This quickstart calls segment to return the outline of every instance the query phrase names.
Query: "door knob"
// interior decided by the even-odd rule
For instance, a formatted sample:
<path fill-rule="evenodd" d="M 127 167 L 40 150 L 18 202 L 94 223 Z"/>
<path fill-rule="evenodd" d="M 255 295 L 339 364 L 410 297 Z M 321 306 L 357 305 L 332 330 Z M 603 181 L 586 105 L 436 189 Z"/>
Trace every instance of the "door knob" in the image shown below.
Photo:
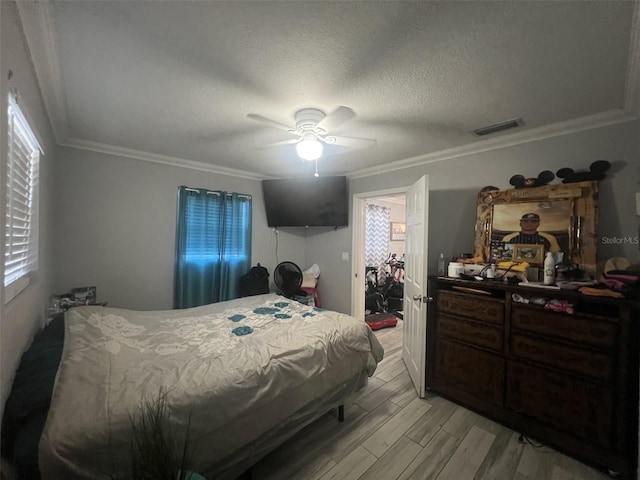
<path fill-rule="evenodd" d="M 425 303 L 429 303 L 434 301 L 434 298 L 429 296 L 426 296 L 424 297 L 420 295 L 415 295 L 412 297 L 414 301 L 420 301 Z"/>

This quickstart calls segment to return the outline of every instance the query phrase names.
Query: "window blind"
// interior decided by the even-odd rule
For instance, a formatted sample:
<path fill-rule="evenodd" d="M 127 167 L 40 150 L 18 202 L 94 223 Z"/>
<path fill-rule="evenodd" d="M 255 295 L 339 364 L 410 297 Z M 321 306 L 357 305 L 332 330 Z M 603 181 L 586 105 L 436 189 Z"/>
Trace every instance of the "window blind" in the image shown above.
<path fill-rule="evenodd" d="M 37 269 L 38 259 L 38 210 L 37 191 L 39 163 L 41 149 L 36 137 L 14 97 L 10 94 L 8 105 L 8 157 L 7 161 L 5 243 L 4 268 L 4 287 L 19 284 L 23 287 L 29 283 L 24 280 L 28 273 Z M 5 301 L 9 301 L 19 291 L 14 288 L 5 292 Z"/>
<path fill-rule="evenodd" d="M 187 230 L 185 256 L 187 261 L 198 262 L 245 260 L 250 249 L 248 238 L 245 233 L 250 226 L 251 216 L 251 198 L 238 195 L 236 203 L 231 201 L 232 195 L 225 192 L 215 192 L 209 191 L 206 196 L 190 195 L 187 190 L 185 221 Z"/>

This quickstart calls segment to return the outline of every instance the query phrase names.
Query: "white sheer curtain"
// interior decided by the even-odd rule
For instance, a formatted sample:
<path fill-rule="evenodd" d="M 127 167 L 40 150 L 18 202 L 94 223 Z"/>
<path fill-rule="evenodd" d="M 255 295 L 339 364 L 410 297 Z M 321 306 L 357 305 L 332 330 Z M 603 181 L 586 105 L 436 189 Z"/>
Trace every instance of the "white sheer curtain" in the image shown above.
<path fill-rule="evenodd" d="M 389 246 L 390 209 L 384 206 L 372 205 L 367 205 L 366 212 L 365 251 L 366 266 L 372 267 L 376 267 L 384 269 L 384 263 L 387 258 Z"/>

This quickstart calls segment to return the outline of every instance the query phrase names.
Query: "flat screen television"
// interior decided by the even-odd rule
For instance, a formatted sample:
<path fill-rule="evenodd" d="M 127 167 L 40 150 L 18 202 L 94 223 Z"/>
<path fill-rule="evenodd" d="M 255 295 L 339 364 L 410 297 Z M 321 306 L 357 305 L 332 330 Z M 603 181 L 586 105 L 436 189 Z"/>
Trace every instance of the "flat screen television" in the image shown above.
<path fill-rule="evenodd" d="M 273 227 L 326 226 L 339 227 L 348 225 L 348 195 L 347 178 L 343 176 L 334 176 L 330 177 L 312 177 L 262 180 L 263 194 L 268 226 Z"/>

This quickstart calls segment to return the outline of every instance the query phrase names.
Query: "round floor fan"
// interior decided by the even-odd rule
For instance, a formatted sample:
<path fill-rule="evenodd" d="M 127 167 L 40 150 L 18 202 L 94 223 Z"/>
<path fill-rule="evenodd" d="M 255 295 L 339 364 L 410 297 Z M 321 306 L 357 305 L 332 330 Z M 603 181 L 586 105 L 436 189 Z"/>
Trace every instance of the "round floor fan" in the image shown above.
<path fill-rule="evenodd" d="M 291 298 L 296 295 L 306 295 L 306 293 L 300 289 L 303 279 L 303 275 L 301 270 L 294 262 L 286 261 L 278 264 L 275 268 L 273 278 L 275 284 L 279 291 L 279 293 L 289 298 Z"/>

